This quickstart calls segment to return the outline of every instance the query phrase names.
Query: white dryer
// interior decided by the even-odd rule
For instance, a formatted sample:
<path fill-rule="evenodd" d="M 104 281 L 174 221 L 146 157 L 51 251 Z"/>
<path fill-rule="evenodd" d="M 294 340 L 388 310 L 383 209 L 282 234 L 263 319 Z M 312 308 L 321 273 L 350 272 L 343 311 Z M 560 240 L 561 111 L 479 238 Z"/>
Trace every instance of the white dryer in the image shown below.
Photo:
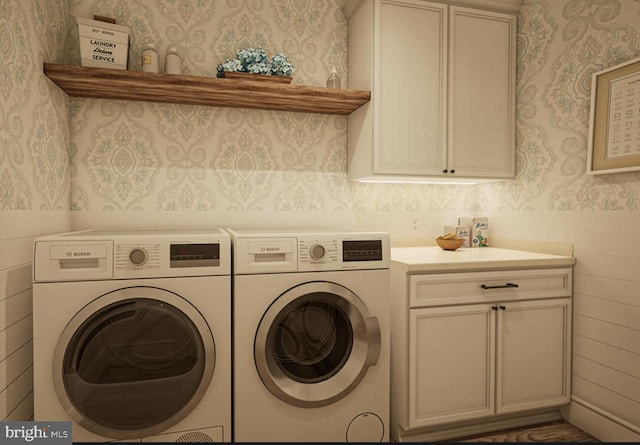
<path fill-rule="evenodd" d="M 36 421 L 71 421 L 73 442 L 89 442 L 119 440 L 164 442 L 185 441 L 231 441 L 231 339 L 230 238 L 226 232 L 217 229 L 210 231 L 84 231 L 39 238 L 35 240 L 33 300 L 34 334 L 34 412 Z"/>
<path fill-rule="evenodd" d="M 334 230 L 311 231 L 228 230 L 232 237 L 234 305 L 234 440 L 241 442 L 364 442 L 389 441 L 389 381 L 390 377 L 389 346 L 389 237 L 384 233 L 350 232 Z"/>

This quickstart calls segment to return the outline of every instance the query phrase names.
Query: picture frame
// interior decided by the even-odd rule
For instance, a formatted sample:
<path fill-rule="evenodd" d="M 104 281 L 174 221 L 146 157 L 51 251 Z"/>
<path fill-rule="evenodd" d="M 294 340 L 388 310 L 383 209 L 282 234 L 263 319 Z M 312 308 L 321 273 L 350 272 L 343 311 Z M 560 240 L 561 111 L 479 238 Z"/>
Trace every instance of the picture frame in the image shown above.
<path fill-rule="evenodd" d="M 640 57 L 595 73 L 592 77 L 592 85 L 590 109 L 590 120 L 588 145 L 587 174 L 594 175 L 635 171 L 640 170 Z"/>

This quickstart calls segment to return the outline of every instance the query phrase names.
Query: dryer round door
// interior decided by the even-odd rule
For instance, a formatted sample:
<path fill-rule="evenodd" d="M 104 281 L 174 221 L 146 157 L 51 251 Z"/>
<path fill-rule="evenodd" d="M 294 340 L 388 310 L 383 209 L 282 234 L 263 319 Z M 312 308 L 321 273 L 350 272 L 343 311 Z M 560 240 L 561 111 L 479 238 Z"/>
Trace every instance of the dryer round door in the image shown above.
<path fill-rule="evenodd" d="M 106 294 L 94 300 L 77 313 L 65 328 L 57 344 L 54 355 L 53 372 L 54 386 L 59 399 L 71 418 L 87 430 L 105 438 L 124 439 L 142 438 L 164 431 L 187 416 L 202 398 L 213 376 L 215 359 L 215 349 L 213 335 L 205 319 L 189 302 L 174 293 L 157 288 L 140 286 L 120 289 Z"/>
<path fill-rule="evenodd" d="M 289 404 L 301 407 L 317 407 L 329 405 L 349 394 L 364 377 L 369 367 L 376 364 L 380 352 L 381 336 L 377 319 L 369 315 L 366 307 L 359 297 L 343 286 L 331 282 L 319 281 L 305 283 L 292 288 L 278 297 L 265 312 L 257 330 L 254 346 L 254 358 L 260 378 L 272 394 Z"/>

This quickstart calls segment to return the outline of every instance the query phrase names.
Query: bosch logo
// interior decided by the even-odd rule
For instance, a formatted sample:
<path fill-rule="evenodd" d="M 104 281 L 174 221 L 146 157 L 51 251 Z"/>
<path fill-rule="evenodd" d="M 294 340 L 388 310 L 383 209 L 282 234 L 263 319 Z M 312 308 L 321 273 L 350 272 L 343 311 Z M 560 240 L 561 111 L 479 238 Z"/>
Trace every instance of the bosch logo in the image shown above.
<path fill-rule="evenodd" d="M 267 248 L 262 248 L 262 251 L 267 252 L 277 252 L 281 249 L 277 247 L 265 247 Z"/>
<path fill-rule="evenodd" d="M 67 256 L 72 257 L 86 257 L 91 256 L 91 252 L 83 251 L 79 252 L 69 252 L 68 251 Z"/>

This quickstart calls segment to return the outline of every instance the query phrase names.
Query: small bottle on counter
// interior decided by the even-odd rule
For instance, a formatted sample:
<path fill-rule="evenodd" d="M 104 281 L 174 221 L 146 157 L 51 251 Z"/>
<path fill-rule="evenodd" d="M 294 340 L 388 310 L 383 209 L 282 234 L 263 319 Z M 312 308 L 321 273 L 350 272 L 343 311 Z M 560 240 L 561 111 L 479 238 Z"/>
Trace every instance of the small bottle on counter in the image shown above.
<path fill-rule="evenodd" d="M 142 71 L 147 72 L 152 72 L 156 73 L 159 72 L 159 66 L 158 53 L 153 44 L 149 43 L 144 48 L 142 52 Z"/>
<path fill-rule="evenodd" d="M 339 89 L 340 87 L 340 78 L 337 73 L 335 66 L 332 66 L 329 76 L 327 80 L 327 86 L 328 88 L 332 88 Z"/>
<path fill-rule="evenodd" d="M 181 58 L 176 47 L 169 47 L 166 54 L 165 59 L 165 73 L 170 74 L 174 74 L 178 75 L 182 74 L 181 62 Z"/>

